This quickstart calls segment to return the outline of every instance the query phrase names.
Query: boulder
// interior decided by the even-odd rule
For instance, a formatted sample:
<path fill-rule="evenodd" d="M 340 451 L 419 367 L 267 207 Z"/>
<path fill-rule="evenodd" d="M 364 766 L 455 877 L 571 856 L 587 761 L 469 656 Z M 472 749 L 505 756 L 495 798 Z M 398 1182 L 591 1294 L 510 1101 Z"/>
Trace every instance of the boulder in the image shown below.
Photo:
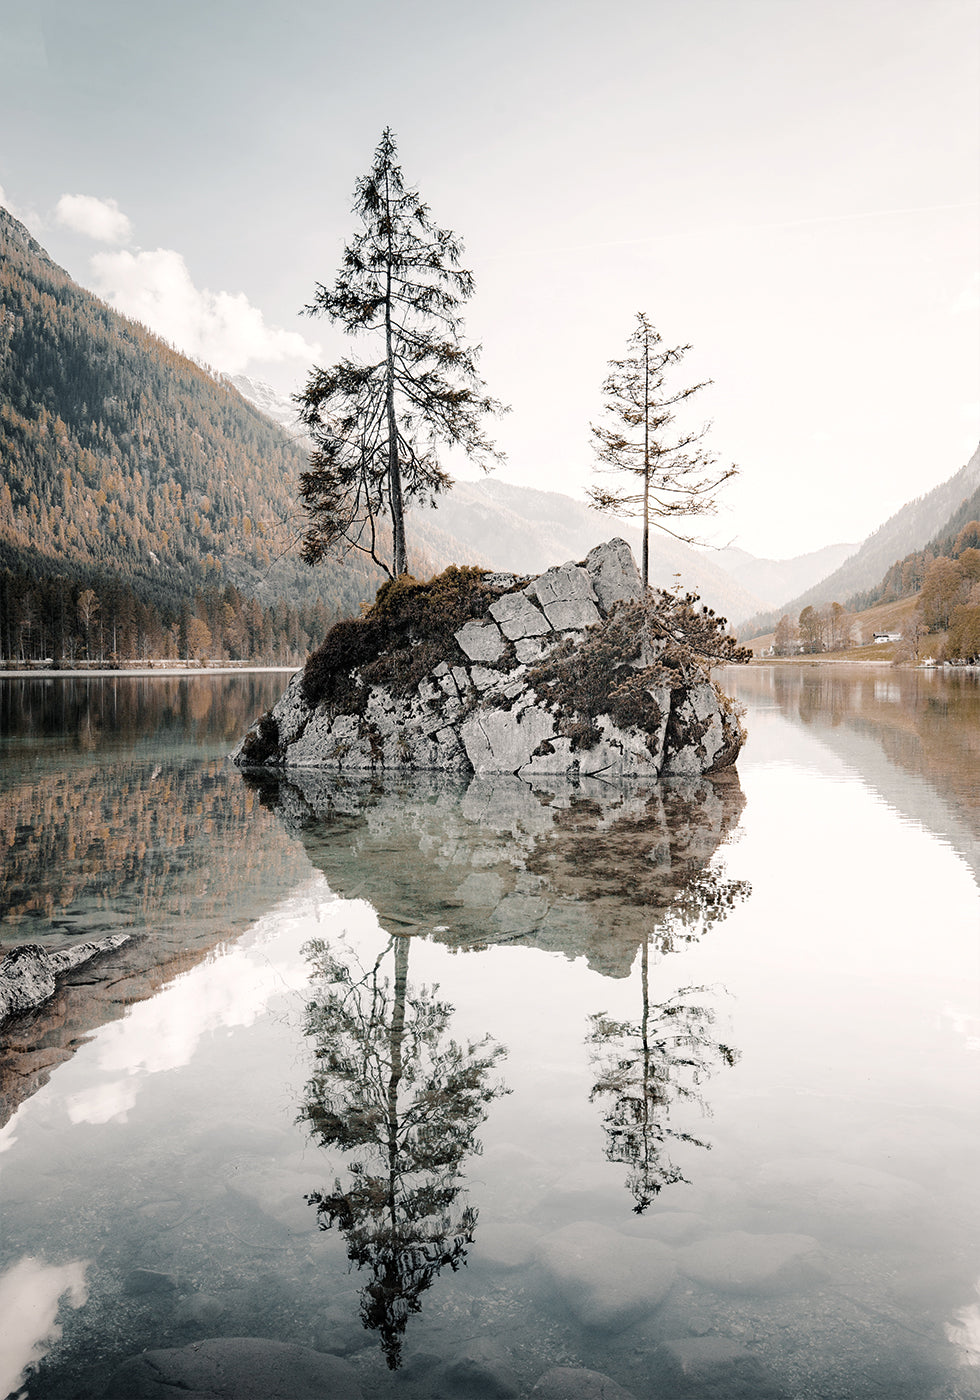
<path fill-rule="evenodd" d="M 754 1234 L 742 1231 L 735 1231 L 701 1240 L 677 1251 L 677 1259 L 681 1270 L 689 1277 L 717 1292 L 750 1293 L 782 1292 L 814 1281 L 819 1275 L 819 1247 L 814 1237 L 798 1234 Z"/>
<path fill-rule="evenodd" d="M 559 1228 L 541 1242 L 537 1258 L 580 1325 L 613 1333 L 622 1331 L 658 1308 L 674 1281 L 676 1266 L 672 1250 L 659 1242 L 626 1236 L 594 1222 L 580 1222 Z"/>
<path fill-rule="evenodd" d="M 540 1377 L 531 1391 L 532 1400 L 634 1400 L 633 1393 L 626 1390 L 608 1376 L 585 1368 L 560 1366 L 551 1368 Z"/>
<path fill-rule="evenodd" d="M 666 656 L 672 641 L 655 621 L 658 609 L 675 602 L 669 595 L 645 592 L 628 544 L 616 538 L 594 548 L 583 563 L 565 563 L 530 579 L 470 570 L 446 571 L 427 600 L 425 583 L 394 581 L 373 619 L 341 624 L 335 651 L 329 651 L 330 637 L 291 683 L 276 706 L 253 725 L 231 758 L 245 768 L 323 769 L 351 773 L 407 769 L 447 773 L 516 774 L 526 781 L 555 776 L 612 780 L 636 777 L 697 777 L 733 764 L 744 736 L 731 706 L 692 651 Z M 397 608 L 408 597 L 404 616 Z"/>
<path fill-rule="evenodd" d="M 13 948 L 0 962 L 0 1023 L 7 1016 L 25 1012 L 39 1006 L 55 994 L 56 979 L 102 954 L 116 950 L 130 940 L 130 934 L 116 934 L 50 953 L 37 944 L 26 944 Z"/>
<path fill-rule="evenodd" d="M 342 1359 L 298 1345 L 263 1338 L 231 1337 L 204 1340 L 184 1347 L 146 1351 L 123 1362 L 111 1378 L 103 1394 L 105 1400 L 231 1400 L 347 1400 L 362 1400 L 362 1391 L 351 1365 Z"/>

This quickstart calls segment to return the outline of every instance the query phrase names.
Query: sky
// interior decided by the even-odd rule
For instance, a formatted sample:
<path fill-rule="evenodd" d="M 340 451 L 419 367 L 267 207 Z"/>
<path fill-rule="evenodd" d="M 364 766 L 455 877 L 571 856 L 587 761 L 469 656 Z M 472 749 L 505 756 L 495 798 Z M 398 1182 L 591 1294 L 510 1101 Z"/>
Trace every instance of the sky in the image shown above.
<path fill-rule="evenodd" d="M 720 464 L 739 466 L 713 520 L 693 522 L 706 539 L 777 559 L 866 536 L 902 505 L 947 479 L 971 457 L 980 434 L 980 7 L 975 0 L 548 0 L 503 0 L 479 6 L 459 0 L 84 0 L 0 0 L 0 200 L 77 280 L 215 369 L 265 380 L 285 394 L 353 348 L 329 323 L 301 315 L 318 282 L 331 282 L 356 225 L 351 198 L 385 126 L 394 129 L 405 179 L 428 201 L 435 222 L 460 234 L 477 285 L 464 316 L 489 392 L 512 409 L 490 428 L 505 456 L 500 478 L 581 497 L 596 478 L 590 425 L 600 420 L 607 361 L 623 355 L 638 312 L 646 313 L 669 345 L 690 345 L 675 384 L 712 380 L 690 403 Z"/>

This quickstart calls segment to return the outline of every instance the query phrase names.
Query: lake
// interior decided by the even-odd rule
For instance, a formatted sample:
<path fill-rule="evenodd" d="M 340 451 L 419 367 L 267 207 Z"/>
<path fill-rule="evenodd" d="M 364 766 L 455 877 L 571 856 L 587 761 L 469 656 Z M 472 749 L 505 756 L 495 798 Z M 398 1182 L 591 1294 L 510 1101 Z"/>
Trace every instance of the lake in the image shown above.
<path fill-rule="evenodd" d="M 526 1396 L 562 1397 L 956 1400 L 980 1394 L 978 1067 L 980 1063 L 980 686 L 975 675 L 812 664 L 730 669 L 721 680 L 746 706 L 749 740 L 736 768 L 713 780 L 620 786 L 393 775 L 382 781 L 244 776 L 225 761 L 239 734 L 284 688 L 284 676 L 0 678 L 2 944 L 64 945 L 119 930 L 135 935 L 120 952 L 78 971 L 43 1009 L 8 1023 L 0 1053 L 0 1394 L 68 1400 L 158 1393 L 131 1357 L 217 1338 L 263 1337 L 340 1358 L 363 1397 Z"/>

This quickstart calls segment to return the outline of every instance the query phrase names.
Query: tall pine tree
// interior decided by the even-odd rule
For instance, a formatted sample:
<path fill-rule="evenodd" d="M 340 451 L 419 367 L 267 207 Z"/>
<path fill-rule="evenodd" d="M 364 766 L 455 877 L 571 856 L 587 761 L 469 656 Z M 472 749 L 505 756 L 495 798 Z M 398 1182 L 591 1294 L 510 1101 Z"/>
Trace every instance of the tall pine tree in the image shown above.
<path fill-rule="evenodd" d="M 628 486 L 615 490 L 594 486 L 587 494 L 599 510 L 643 516 L 642 578 L 645 587 L 649 582 L 649 532 L 651 523 L 688 544 L 698 542 L 690 536 L 677 533 L 664 522 L 714 512 L 716 490 L 738 470 L 733 466 L 716 471 L 715 458 L 700 446 L 708 428 L 674 433 L 675 407 L 707 386 L 710 380 L 672 391 L 666 384 L 669 370 L 683 359 L 691 345 L 668 348 L 644 312 L 636 315 L 637 326 L 629 340 L 627 358 L 609 361 L 610 372 L 602 386 L 606 422 L 591 427 L 597 442 L 598 470 L 624 474 L 631 479 Z"/>
<path fill-rule="evenodd" d="M 487 396 L 476 367 L 478 348 L 463 343 L 460 308 L 473 292 L 473 275 L 459 266 L 462 245 L 454 233 L 436 226 L 417 192 L 405 186 L 391 129 L 384 130 L 371 170 L 356 185 L 354 210 L 364 226 L 347 246 L 332 289 L 320 283 L 307 314 L 326 316 L 350 334 L 363 338 L 372 351 L 363 358 L 346 358 L 327 369 L 315 368 L 297 402 L 314 444 L 309 470 L 301 478 L 301 497 L 310 521 L 304 540 L 303 558 L 314 564 L 333 548 L 361 550 L 393 577 L 407 571 L 404 504 L 418 498 L 430 502 L 453 483 L 438 459 L 438 444 L 459 448 L 485 469 L 498 454 L 480 426 L 483 416 L 503 411 L 501 404 Z M 390 549 L 382 520 L 390 521 Z"/>

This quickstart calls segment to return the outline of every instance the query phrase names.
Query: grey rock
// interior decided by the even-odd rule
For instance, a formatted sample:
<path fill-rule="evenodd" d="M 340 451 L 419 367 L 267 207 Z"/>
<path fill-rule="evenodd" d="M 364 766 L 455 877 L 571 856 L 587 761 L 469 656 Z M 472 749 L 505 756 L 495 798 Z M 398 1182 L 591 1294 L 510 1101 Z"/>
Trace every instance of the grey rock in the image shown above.
<path fill-rule="evenodd" d="M 515 642 L 515 652 L 519 663 L 532 664 L 542 658 L 547 653 L 548 646 L 539 639 L 533 638 L 522 638 Z"/>
<path fill-rule="evenodd" d="M 603 613 L 607 615 L 616 602 L 640 598 L 643 594 L 642 580 L 628 544 L 624 540 L 617 538 L 597 546 L 586 556 L 585 567 L 591 579 L 596 598 Z"/>
<path fill-rule="evenodd" d="M 338 1357 L 326 1355 L 298 1345 L 261 1338 L 211 1338 L 180 1348 L 152 1350 L 127 1359 L 113 1374 L 103 1394 L 105 1400 L 249 1400 L 362 1400 L 362 1391 L 350 1364 Z"/>
<path fill-rule="evenodd" d="M 627 1236 L 592 1222 L 582 1222 L 562 1227 L 544 1239 L 538 1251 L 538 1260 L 581 1325 L 613 1332 L 621 1331 L 656 1309 L 671 1288 L 677 1269 L 672 1250 L 658 1241 Z"/>
<path fill-rule="evenodd" d="M 601 621 L 601 617 L 594 603 L 586 599 L 575 599 L 571 600 L 558 600 L 546 606 L 544 610 L 550 626 L 557 631 L 565 631 L 582 629 Z"/>
<path fill-rule="evenodd" d="M 543 742 L 550 740 L 555 734 L 554 718 L 545 710 L 531 705 L 515 716 L 513 711 L 494 710 L 475 713 L 463 722 L 460 733 L 467 757 L 475 773 L 516 773 L 528 763 L 534 750 Z"/>
<path fill-rule="evenodd" d="M 595 601 L 596 597 L 591 577 L 586 569 L 573 564 L 567 564 L 547 571 L 534 580 L 527 589 L 528 594 L 536 599 L 553 629 L 560 631 L 587 627 L 601 620 Z"/>
<path fill-rule="evenodd" d="M 436 1374 L 436 1388 L 438 1393 L 451 1396 L 453 1400 L 512 1400 L 521 1393 L 518 1377 L 502 1352 L 501 1344 L 478 1338 L 455 1357 L 440 1367 Z"/>
<path fill-rule="evenodd" d="M 123 1281 L 123 1291 L 131 1296 L 170 1295 L 176 1292 L 177 1286 L 173 1278 L 168 1274 L 150 1269 L 139 1268 L 129 1271 Z"/>
<path fill-rule="evenodd" d="M 491 605 L 489 611 L 506 637 L 513 641 L 523 638 L 546 635 L 552 630 L 547 618 L 531 601 L 526 591 L 503 595 Z"/>
<path fill-rule="evenodd" d="M 371 688 L 360 713 L 335 714 L 327 703 L 312 707 L 304 697 L 300 676 L 294 676 L 268 721 L 258 721 L 231 757 L 241 765 L 354 773 L 407 768 L 447 773 L 518 774 L 526 781 L 563 776 L 578 782 L 627 778 L 699 777 L 733 763 L 743 736 L 730 705 L 692 661 L 686 684 L 676 681 L 673 692 L 651 676 L 648 705 L 637 728 L 621 729 L 608 714 L 601 714 L 593 692 L 586 715 L 572 712 L 567 672 L 547 670 L 547 656 L 561 643 L 565 653 L 584 642 L 584 628 L 602 625 L 602 618 L 619 600 L 642 597 L 639 575 L 627 544 L 615 538 L 591 551 L 584 566 L 571 563 L 550 570 L 492 601 L 488 617 L 469 621 L 454 634 L 471 667 L 438 657 L 407 696 L 381 684 Z M 630 659 L 635 668 L 654 664 L 659 644 L 651 644 L 644 656 Z M 529 666 L 544 663 L 529 686 Z"/>
<path fill-rule="evenodd" d="M 663 776 L 692 777 L 727 766 L 737 755 L 741 740 L 736 718 L 723 710 L 716 689 L 708 682 L 690 686 L 687 691 L 675 697 L 670 718 L 663 768 Z"/>
<path fill-rule="evenodd" d="M 9 1015 L 23 1013 L 43 1004 L 54 994 L 57 978 L 103 954 L 114 951 L 130 941 L 131 934 L 115 934 L 50 953 L 37 944 L 25 944 L 11 949 L 0 963 L 0 1022 Z"/>
<path fill-rule="evenodd" d="M 270 1400 L 361 1400 L 361 1388 L 348 1361 L 284 1341 L 273 1341 L 265 1337 L 214 1337 L 185 1346 L 145 1352 L 126 1360 L 113 1375 L 104 1393 L 105 1400 L 163 1400 L 170 1395 L 176 1400 Z"/>
<path fill-rule="evenodd" d="M 710 1335 L 667 1340 L 663 1348 L 670 1369 L 675 1376 L 678 1396 L 697 1396 L 699 1400 L 763 1400 L 784 1400 L 785 1392 L 759 1359 L 739 1342 L 727 1336 Z"/>
<path fill-rule="evenodd" d="M 498 626 L 492 620 L 470 621 L 455 633 L 455 639 L 460 647 L 470 660 L 476 662 L 497 662 L 504 653 L 506 642 Z"/>
<path fill-rule="evenodd" d="M 530 1393 L 534 1400 L 635 1400 L 633 1393 L 626 1390 L 608 1376 L 588 1369 L 569 1367 L 554 1367 L 540 1377 Z"/>
<path fill-rule="evenodd" d="M 736 1231 L 699 1241 L 676 1251 L 678 1264 L 686 1275 L 716 1291 L 741 1293 L 780 1291 L 812 1281 L 818 1276 L 819 1246 L 813 1236 L 794 1234 L 754 1234 Z"/>

